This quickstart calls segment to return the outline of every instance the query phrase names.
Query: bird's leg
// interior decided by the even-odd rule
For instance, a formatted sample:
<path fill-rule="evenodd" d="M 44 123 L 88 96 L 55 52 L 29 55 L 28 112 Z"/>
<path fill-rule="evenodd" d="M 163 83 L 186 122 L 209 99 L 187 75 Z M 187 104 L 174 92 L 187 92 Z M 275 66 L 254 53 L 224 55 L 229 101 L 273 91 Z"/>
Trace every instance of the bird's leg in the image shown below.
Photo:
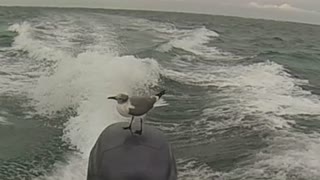
<path fill-rule="evenodd" d="M 136 130 L 135 133 L 141 135 L 142 133 L 142 118 L 140 118 L 140 130 Z"/>
<path fill-rule="evenodd" d="M 131 130 L 132 123 L 134 119 L 134 116 L 132 116 L 130 124 L 128 127 L 123 127 L 123 129 L 126 129 L 124 130 L 129 129 Z"/>

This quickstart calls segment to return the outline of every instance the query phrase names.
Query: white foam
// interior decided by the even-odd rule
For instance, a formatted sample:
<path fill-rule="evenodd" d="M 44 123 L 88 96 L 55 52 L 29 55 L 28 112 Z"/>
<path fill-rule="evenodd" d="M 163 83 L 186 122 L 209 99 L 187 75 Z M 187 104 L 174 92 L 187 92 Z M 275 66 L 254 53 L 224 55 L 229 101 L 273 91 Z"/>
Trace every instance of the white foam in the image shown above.
<path fill-rule="evenodd" d="M 237 179 L 245 179 L 249 177 L 253 179 L 258 179 L 262 177 L 265 179 L 270 179 L 285 180 L 289 179 L 296 180 L 301 179 L 316 180 L 320 178 L 320 162 L 319 149 L 320 151 L 319 138 L 320 138 L 319 134 L 315 134 L 309 135 L 297 133 L 286 133 L 270 140 L 271 145 L 263 150 L 259 153 L 253 159 L 248 162 L 244 162 L 239 168 L 235 169 L 230 172 L 223 174 L 222 177 L 226 179 L 232 178 Z"/>
<path fill-rule="evenodd" d="M 5 49 L 2 55 L 1 60 L 0 72 L 5 73 L 0 78 L 0 82 L 2 85 L 0 88 L 0 92 L 6 93 L 10 92 L 11 93 L 15 93 L 19 92 L 20 94 L 23 89 L 26 89 L 25 85 L 33 81 L 31 80 L 29 72 L 30 65 L 27 60 L 20 57 L 16 57 L 12 61 L 12 54 L 19 54 L 12 49 L 20 50 L 21 49 L 9 47 Z M 26 38 L 29 36 L 30 28 L 29 23 L 24 23 L 20 24 L 15 24 L 10 26 L 8 30 L 13 31 L 19 33 L 15 38 L 14 44 L 19 44 L 19 41 L 29 47 L 33 45 L 33 42 Z"/>
<path fill-rule="evenodd" d="M 224 66 L 212 66 L 208 67 L 199 65 L 189 73 L 189 71 L 165 69 L 162 71 L 164 75 L 174 80 L 187 84 L 197 86 L 211 86 L 216 87 L 220 90 L 219 94 L 214 94 L 214 96 L 222 96 L 223 100 L 228 102 L 227 107 L 223 105 L 215 107 L 216 101 L 211 105 L 216 108 L 210 108 L 205 110 L 203 116 L 208 117 L 212 113 L 213 115 L 234 114 L 237 112 L 244 115 L 249 114 L 259 116 L 262 120 L 266 120 L 270 122 L 270 127 L 277 128 L 286 128 L 295 122 L 283 119 L 281 115 L 296 115 L 301 114 L 316 115 L 320 115 L 320 101 L 318 96 L 312 95 L 310 91 L 302 89 L 299 85 L 307 84 L 309 81 L 296 79 L 286 72 L 282 65 L 271 62 L 266 62 L 262 63 L 257 63 L 250 65 Z M 235 121 L 234 123 L 238 122 L 240 124 L 244 122 L 240 121 Z M 239 116 L 240 120 L 244 117 Z"/>
<path fill-rule="evenodd" d="M 71 107 L 75 107 L 78 115 L 69 119 L 65 126 L 63 139 L 77 148 L 78 152 L 67 156 L 67 163 L 57 162 L 56 163 L 52 172 L 38 179 L 62 180 L 79 179 L 85 179 L 89 153 L 92 147 L 102 130 L 113 122 L 126 120 L 119 115 L 115 110 L 116 103 L 107 99 L 108 96 L 124 92 L 134 94 L 138 89 L 148 93 L 149 89 L 157 85 L 160 75 L 160 69 L 158 63 L 152 59 L 139 59 L 132 56 L 119 56 L 119 49 L 120 45 L 112 31 L 112 27 L 105 23 L 95 22 L 95 20 L 78 14 L 71 14 L 73 15 L 46 17 L 42 17 L 45 19 L 36 19 L 31 22 L 26 22 L 19 24 L 11 25 L 10 30 L 20 33 L 15 39 L 13 50 L 22 50 L 28 52 L 30 64 L 33 73 L 41 77 L 32 83 L 32 88 L 27 88 L 29 95 L 34 101 L 34 105 L 38 113 L 44 114 L 48 116 L 57 111 Z M 84 39 L 89 38 L 89 44 L 79 46 L 75 42 L 80 34 Z M 75 22 L 78 18 L 72 16 L 81 16 L 82 23 Z M 160 101 L 158 105 L 164 105 L 166 102 Z M 81 50 L 76 52 L 72 51 L 73 48 Z M 85 42 L 80 38 L 81 42 Z"/>
<path fill-rule="evenodd" d="M 168 43 L 161 45 L 157 50 L 161 52 L 166 52 L 170 51 L 173 47 L 183 49 L 192 53 L 196 55 L 202 56 L 209 59 L 216 58 L 222 59 L 229 58 L 227 59 L 232 59 L 233 57 L 231 53 L 223 52 L 215 47 L 211 47 L 206 45 L 209 41 L 215 39 L 213 38 L 219 37 L 219 34 L 204 27 L 200 28 L 191 30 L 182 30 L 168 31 L 172 34 L 169 36 L 171 39 Z"/>
<path fill-rule="evenodd" d="M 67 56 L 89 51 L 102 52 L 117 55 L 119 48 L 116 35 L 112 26 L 104 23 L 96 23 L 94 19 L 79 14 L 82 17 L 64 16 L 55 15 L 51 17 L 42 17 L 41 19 L 33 20 L 36 22 L 30 22 L 26 21 L 22 23 L 17 23 L 9 27 L 9 30 L 19 33 L 13 44 L 13 48 L 16 49 L 26 51 L 33 60 L 49 62 L 51 61 L 55 62 L 60 60 Z M 79 25 L 76 18 L 80 18 L 87 23 L 85 24 Z"/>
<path fill-rule="evenodd" d="M 13 52 L 19 55 L 20 51 L 27 52 L 28 58 L 25 55 L 17 56 L 15 61 L 10 61 L 10 57 L 3 57 L 3 62 L 1 65 L 0 70 L 9 74 L 6 76 L 2 76 L 0 81 L 3 85 L 0 89 L 1 92 L 12 92 L 19 91 L 30 88 L 30 84 L 34 83 L 34 77 L 53 74 L 54 73 L 55 67 L 59 61 L 72 58 L 80 53 L 91 51 L 96 52 L 103 52 L 116 56 L 119 49 L 117 45 L 116 37 L 112 30 L 107 24 L 93 25 L 96 22 L 91 19 L 84 19 L 85 17 L 80 17 L 87 21 L 89 27 L 78 25 L 80 24 L 75 21 L 78 20 L 70 15 L 54 15 L 50 16 L 44 16 L 40 18 L 22 22 L 11 25 L 7 30 L 19 33 L 14 39 L 13 46 L 7 49 L 7 52 Z M 88 39 L 88 45 L 81 45 L 86 41 L 80 38 Z M 6 65 L 4 61 L 9 61 Z"/>
<path fill-rule="evenodd" d="M 29 53 L 29 56 L 35 59 L 36 60 L 41 60 L 45 59 L 46 61 L 55 60 L 59 59 L 64 56 L 63 52 L 56 49 L 51 48 L 49 42 L 38 40 L 33 37 L 34 35 L 35 28 L 31 26 L 32 25 L 28 22 L 24 22 L 20 24 L 15 24 L 9 27 L 9 30 L 12 31 L 19 33 L 19 35 L 15 37 L 15 39 L 13 43 L 13 48 L 19 50 L 23 50 Z"/>
<path fill-rule="evenodd" d="M 108 96 L 123 92 L 133 93 L 134 89 L 138 88 L 142 89 L 146 89 L 157 84 L 159 77 L 159 68 L 157 62 L 151 59 L 137 59 L 132 56 L 117 57 L 107 54 L 102 54 L 91 52 L 86 52 L 73 59 L 65 59 L 60 62 L 54 74 L 48 77 L 42 77 L 33 91 L 33 97 L 37 102 L 37 111 L 43 113 L 52 112 L 72 106 L 76 106 L 79 115 L 71 119 L 66 123 L 66 127 L 64 131 L 64 139 L 74 145 L 81 152 L 81 156 L 78 160 L 85 161 L 88 157 L 91 149 L 98 136 L 105 127 L 114 122 L 125 120 L 119 116 L 115 110 L 115 102 L 106 100 Z M 49 179 L 58 179 L 62 175 L 60 173 L 49 176 Z M 80 164 L 84 162 L 76 162 L 70 161 L 67 167 L 73 168 L 73 163 Z M 82 167 L 78 167 L 81 175 L 87 170 Z M 68 174 L 68 173 L 58 168 L 64 168 L 59 165 L 56 171 Z M 82 180 L 83 177 L 76 177 Z"/>
<path fill-rule="evenodd" d="M 88 166 L 88 159 L 86 158 L 82 158 L 79 154 L 75 154 L 68 157 L 67 158 L 67 162 L 56 162 L 55 164 L 55 168 L 48 174 L 44 177 L 40 177 L 33 179 L 36 180 L 75 180 L 86 179 L 86 169 Z"/>
<path fill-rule="evenodd" d="M 220 179 L 221 173 L 213 171 L 209 166 L 203 163 L 199 163 L 196 159 L 177 159 L 177 163 L 179 167 L 178 179 L 187 180 L 205 180 Z"/>
<path fill-rule="evenodd" d="M 296 79 L 286 72 L 282 65 L 271 62 L 266 62 L 264 63 L 258 63 L 247 66 L 238 66 L 222 69 L 222 73 L 229 76 L 223 83 L 220 79 L 220 83 L 216 84 L 221 88 L 228 86 L 226 91 L 235 95 L 239 95 L 243 96 L 238 98 L 241 102 L 247 105 L 249 111 L 256 111 L 266 113 L 272 112 L 278 115 L 291 114 L 289 115 L 300 114 L 320 114 L 320 102 L 318 97 L 313 95 L 308 91 L 302 89 L 299 85 L 305 84 L 309 81 Z"/>
<path fill-rule="evenodd" d="M 320 115 L 320 101 L 318 96 L 312 94 L 310 91 L 302 89 L 300 85 L 307 85 L 308 81 L 294 78 L 289 74 L 283 66 L 272 62 L 256 63 L 249 65 L 217 66 L 192 62 L 192 63 L 178 61 L 173 67 L 162 70 L 162 74 L 169 78 L 185 84 L 204 87 L 213 86 L 218 87 L 218 91 L 211 95 L 219 98 L 226 104 L 216 105 L 220 102 L 212 102 L 212 107 L 204 110 L 202 116 L 204 117 L 201 121 L 206 121 L 208 116 L 226 116 L 231 114 L 233 117 L 220 123 L 214 122 L 209 122 L 208 133 L 213 130 L 222 129 L 228 126 L 249 127 L 256 131 L 253 126 L 259 123 L 264 123 L 264 128 L 271 128 L 276 134 L 275 138 L 268 141 L 269 146 L 260 153 L 247 164 L 243 163 L 237 169 L 225 174 L 212 171 L 209 167 L 196 161 L 178 160 L 181 164 L 179 178 L 184 179 L 272 179 L 284 180 L 289 179 L 295 180 L 300 179 L 307 179 L 314 180 L 319 179 L 320 175 L 318 155 L 319 149 L 319 134 L 308 135 L 286 131 L 296 121 L 283 117 L 283 115 L 308 115 L 315 116 Z M 211 59 L 222 56 L 218 49 L 205 45 L 218 36 L 204 28 L 183 31 L 173 28 L 166 31 L 166 27 L 158 29 L 174 39 L 158 48 L 159 51 L 166 52 L 172 50 L 172 47 L 183 49 L 197 55 Z M 244 121 L 246 115 L 252 115 L 255 119 L 249 122 Z M 233 58 L 233 55 L 229 53 L 222 54 L 227 58 Z"/>
<path fill-rule="evenodd" d="M 319 97 L 300 87 L 300 85 L 307 85 L 309 81 L 294 78 L 288 73 L 284 67 L 273 62 L 268 61 L 249 65 L 223 66 L 212 66 L 208 67 L 199 65 L 191 73 L 182 69 L 176 70 L 166 69 L 162 71 L 166 76 L 182 83 L 197 86 L 212 86 L 217 88 L 218 92 L 215 92 L 211 95 L 219 100 L 206 105 L 209 107 L 203 111 L 200 121 L 206 121 L 206 133 L 208 136 L 212 132 L 225 133 L 224 129 L 232 127 L 242 127 L 258 131 L 262 128 L 267 128 L 272 130 L 276 135 L 267 141 L 268 147 L 264 149 L 253 158 L 238 165 L 239 168 L 235 169 L 230 172 L 222 173 L 220 179 L 260 179 L 258 178 L 283 180 L 290 179 L 294 180 L 301 179 L 308 179 L 315 180 L 320 178 L 320 171 L 319 167 L 320 163 L 318 156 L 320 135 L 316 133 L 309 135 L 297 132 L 291 132 L 290 127 L 295 123 L 294 119 L 285 117 L 282 115 L 305 115 L 312 116 L 319 119 L 320 111 L 320 102 Z M 210 121 L 207 117 L 227 117 L 222 121 Z M 246 118 L 246 116 L 253 116 L 254 119 Z M 254 126 L 257 124 L 263 124 L 263 126 Z"/>
<path fill-rule="evenodd" d="M 13 123 L 8 122 L 6 118 L 5 117 L 1 117 L 0 115 L 0 125 L 10 125 Z"/>

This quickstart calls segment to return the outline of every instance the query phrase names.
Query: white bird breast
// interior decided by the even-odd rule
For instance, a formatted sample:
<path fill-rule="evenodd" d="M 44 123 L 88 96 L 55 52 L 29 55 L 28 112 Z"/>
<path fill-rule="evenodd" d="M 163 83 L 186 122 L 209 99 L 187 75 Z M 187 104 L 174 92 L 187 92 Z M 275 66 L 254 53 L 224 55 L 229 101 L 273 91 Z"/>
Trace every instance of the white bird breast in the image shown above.
<path fill-rule="evenodd" d="M 131 115 L 129 113 L 130 104 L 129 103 L 126 103 L 122 104 L 118 104 L 117 106 L 117 110 L 119 113 L 121 115 L 125 117 L 131 117 Z"/>

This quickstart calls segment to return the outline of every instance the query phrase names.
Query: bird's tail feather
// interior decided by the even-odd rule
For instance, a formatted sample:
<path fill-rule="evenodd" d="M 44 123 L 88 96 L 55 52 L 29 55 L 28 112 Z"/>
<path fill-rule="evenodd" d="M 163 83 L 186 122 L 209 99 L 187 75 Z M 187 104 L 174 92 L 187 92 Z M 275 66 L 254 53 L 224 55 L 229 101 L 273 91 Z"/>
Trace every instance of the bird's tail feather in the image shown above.
<path fill-rule="evenodd" d="M 157 94 L 156 95 L 159 99 L 165 94 L 165 90 L 163 90 Z"/>

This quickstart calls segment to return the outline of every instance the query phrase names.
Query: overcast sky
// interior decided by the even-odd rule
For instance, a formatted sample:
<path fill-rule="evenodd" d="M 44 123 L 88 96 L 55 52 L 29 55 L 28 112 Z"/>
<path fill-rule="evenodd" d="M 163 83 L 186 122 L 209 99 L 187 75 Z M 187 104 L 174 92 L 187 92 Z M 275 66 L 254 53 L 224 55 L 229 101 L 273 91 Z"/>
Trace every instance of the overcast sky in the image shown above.
<path fill-rule="evenodd" d="M 217 14 L 238 16 L 247 17 L 271 19 L 293 21 L 320 24 L 320 0 L 0 0 L 0 5 L 12 5 L 35 6 L 40 6 L 79 7 L 91 7 L 108 8 L 131 9 L 157 10 L 172 11 L 197 12 L 202 13 Z"/>

